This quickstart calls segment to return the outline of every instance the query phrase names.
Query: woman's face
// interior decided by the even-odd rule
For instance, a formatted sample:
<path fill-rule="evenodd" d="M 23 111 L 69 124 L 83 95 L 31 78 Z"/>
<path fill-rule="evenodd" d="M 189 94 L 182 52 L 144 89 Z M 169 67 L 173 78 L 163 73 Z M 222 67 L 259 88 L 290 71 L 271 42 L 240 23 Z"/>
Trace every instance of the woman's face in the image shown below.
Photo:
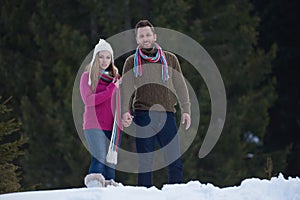
<path fill-rule="evenodd" d="M 107 69 L 111 62 L 111 55 L 109 51 L 105 50 L 104 51 L 100 51 L 99 54 L 98 58 L 99 57 L 100 68 L 104 70 Z"/>

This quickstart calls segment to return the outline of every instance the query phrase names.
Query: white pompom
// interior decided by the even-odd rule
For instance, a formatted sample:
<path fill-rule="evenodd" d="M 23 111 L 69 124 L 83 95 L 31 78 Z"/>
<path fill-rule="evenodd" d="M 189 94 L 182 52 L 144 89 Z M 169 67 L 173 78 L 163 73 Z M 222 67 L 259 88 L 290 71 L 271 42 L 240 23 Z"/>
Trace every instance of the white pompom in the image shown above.
<path fill-rule="evenodd" d="M 110 148 L 109 149 L 106 157 L 106 161 L 108 162 L 116 165 L 117 163 L 117 151 L 113 150 Z"/>

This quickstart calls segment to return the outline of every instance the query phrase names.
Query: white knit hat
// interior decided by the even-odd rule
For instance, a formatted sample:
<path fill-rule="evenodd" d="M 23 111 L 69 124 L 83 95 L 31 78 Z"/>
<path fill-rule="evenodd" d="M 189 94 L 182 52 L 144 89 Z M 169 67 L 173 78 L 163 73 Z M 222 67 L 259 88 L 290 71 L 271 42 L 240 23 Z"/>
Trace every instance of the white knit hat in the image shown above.
<path fill-rule="evenodd" d="M 97 45 L 95 46 L 93 54 L 92 60 L 90 64 L 91 66 L 90 65 L 89 75 L 89 79 L 88 84 L 91 85 L 91 70 L 97 54 L 98 52 L 106 50 L 110 52 L 112 61 L 113 64 L 114 62 L 113 50 L 110 44 L 103 39 L 100 39 Z"/>

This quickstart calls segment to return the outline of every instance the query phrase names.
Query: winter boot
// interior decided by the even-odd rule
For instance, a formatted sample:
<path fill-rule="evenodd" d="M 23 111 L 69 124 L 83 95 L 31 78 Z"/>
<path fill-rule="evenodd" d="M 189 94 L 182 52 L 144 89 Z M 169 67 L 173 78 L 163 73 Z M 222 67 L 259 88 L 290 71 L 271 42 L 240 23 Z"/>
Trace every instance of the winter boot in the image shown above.
<path fill-rule="evenodd" d="M 105 187 L 110 186 L 119 186 L 119 184 L 112 179 L 110 180 L 105 180 Z"/>
<path fill-rule="evenodd" d="M 95 187 L 104 187 L 105 185 L 105 179 L 101 173 L 92 173 L 94 174 L 89 174 L 85 176 L 84 183 L 88 188 Z"/>

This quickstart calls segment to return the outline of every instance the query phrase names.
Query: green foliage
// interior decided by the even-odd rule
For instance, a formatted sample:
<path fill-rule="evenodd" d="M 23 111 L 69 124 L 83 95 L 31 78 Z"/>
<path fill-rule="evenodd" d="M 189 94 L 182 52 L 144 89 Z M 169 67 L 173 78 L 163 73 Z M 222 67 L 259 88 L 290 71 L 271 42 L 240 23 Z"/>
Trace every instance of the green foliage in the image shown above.
<path fill-rule="evenodd" d="M 271 75 L 272 68 L 271 61 L 275 58 L 276 46 L 266 53 L 257 47 L 257 28 L 259 21 L 258 16 L 251 15 L 252 5 L 247 1 L 236 1 L 226 1 L 221 4 L 217 1 L 203 1 L 196 3 L 198 6 L 191 9 L 195 22 L 190 24 L 196 24 L 201 27 L 201 36 L 199 33 L 195 34 L 195 28 L 190 26 L 191 33 L 194 37 L 198 37 L 204 47 L 210 54 L 219 68 L 226 88 L 227 102 L 227 112 L 225 126 L 221 136 L 217 144 L 211 153 L 203 159 L 195 162 L 189 163 L 194 156 L 197 148 L 199 149 L 203 139 L 202 135 L 206 133 L 207 127 L 202 125 L 195 141 L 196 148 L 191 149 L 184 157 L 185 164 L 190 167 L 186 168 L 187 180 L 196 177 L 205 182 L 211 182 L 217 185 L 224 186 L 238 184 L 240 180 L 249 177 L 265 177 L 265 173 L 264 169 L 265 165 L 266 155 L 261 147 L 264 139 L 269 121 L 268 112 L 276 97 L 274 89 L 275 80 Z M 200 103 L 201 119 L 203 124 L 208 124 L 210 119 L 210 100 L 205 87 L 201 85 L 199 96 L 202 102 Z M 258 138 L 259 142 L 248 141 L 244 138 L 249 132 Z M 186 76 L 190 77 L 187 71 Z"/>
<path fill-rule="evenodd" d="M 258 28 L 260 33 L 259 44 L 261 47 L 267 50 L 275 43 L 277 46 L 277 55 L 273 62 L 273 73 L 277 80 L 276 91 L 279 98 L 276 101 L 274 105 L 270 110 L 270 125 L 268 128 L 268 133 L 265 138 L 265 149 L 274 152 L 284 152 L 289 149 L 287 161 L 288 165 L 285 170 L 285 175 L 294 177 L 299 176 L 300 172 L 299 157 L 300 159 L 300 129 L 299 122 L 300 96 L 299 89 L 300 79 L 298 78 L 299 72 L 299 64 L 298 56 L 300 52 L 299 45 L 299 34 L 295 27 L 298 27 L 298 23 L 300 19 L 298 14 L 299 6 L 299 2 L 295 0 L 291 1 L 287 4 L 285 2 L 278 0 L 268 2 L 266 1 L 252 0 L 257 12 L 261 17 L 261 22 Z"/>
<path fill-rule="evenodd" d="M 8 102 L 11 98 L 3 101 L 1 95 L 0 98 L 1 102 L 0 107 L 0 158 L 1 156 L 0 165 L 0 177 L 1 175 L 0 184 L 0 194 L 3 193 L 13 192 L 20 191 L 21 187 L 20 182 L 19 184 L 20 178 L 20 171 L 19 167 L 15 164 L 18 158 L 22 155 L 24 155 L 24 151 L 22 150 L 22 146 L 27 142 L 26 138 L 17 134 L 20 129 L 21 123 L 12 118 L 13 119 L 9 119 L 9 113 L 13 110 L 7 107 Z"/>
<path fill-rule="evenodd" d="M 0 76 L 2 95 L 7 96 L 13 93 L 14 99 L 11 107 L 18 108 L 11 112 L 23 122 L 22 128 L 29 138 L 28 153 L 23 159 L 22 167 L 24 171 L 22 184 L 23 188 L 37 188 L 41 189 L 82 186 L 82 181 L 88 167 L 90 156 L 82 144 L 73 123 L 72 110 L 72 94 L 74 81 L 81 63 L 94 46 L 100 37 L 106 38 L 122 31 L 133 28 L 138 20 L 148 18 L 155 26 L 173 29 L 182 32 L 197 41 L 206 49 L 217 65 L 222 76 L 226 88 L 227 102 L 227 115 L 224 129 L 220 139 L 211 153 L 203 159 L 198 159 L 198 153 L 206 133 L 210 119 L 211 111 L 210 96 L 203 80 L 190 64 L 181 59 L 183 73 L 191 84 L 199 99 L 201 114 L 201 120 L 197 135 L 191 146 L 183 156 L 185 181 L 198 178 L 201 182 L 209 182 L 222 186 L 237 184 L 246 177 L 268 177 L 284 171 L 286 167 L 286 157 L 292 146 L 279 150 L 266 147 L 265 142 L 274 136 L 267 129 L 270 122 L 268 113 L 277 97 L 274 88 L 277 80 L 273 76 L 272 62 L 277 56 L 278 47 L 274 45 L 264 51 L 258 47 L 258 27 L 261 19 L 254 13 L 252 4 L 247 0 L 221 0 L 132 1 L 71 1 L 45 1 L 33 2 L 32 0 L 16 1 L 5 0 L 1 3 Z M 117 172 L 117 180 L 127 184 L 136 184 L 136 174 Z M 167 182 L 166 169 L 155 172 L 154 182 L 158 187 Z M 18 130 L 17 121 L 7 121 L 6 128 L 12 133 Z M 135 147 L 134 140 L 124 136 L 123 142 L 130 150 Z M 10 163 L 3 165 L 1 169 L 9 169 L 12 177 L 18 169 Z M 7 158 L 14 160 L 18 150 L 11 153 L 6 153 Z M 272 158 L 273 170 L 265 165 L 268 158 Z M 249 140 L 249 136 L 259 138 L 257 143 Z M 296 155 L 291 155 L 290 159 L 296 160 Z M 11 178 L 10 181 L 16 182 L 17 178 Z M 16 147 L 20 144 L 10 143 Z"/>
<path fill-rule="evenodd" d="M 4 72 L 0 82 L 5 85 L 4 94 L 11 92 L 16 95 L 17 109 L 16 114 L 22 118 L 24 130 L 29 138 L 28 153 L 23 159 L 22 164 L 24 172 L 23 184 L 25 189 L 34 187 L 45 188 L 63 187 L 67 185 L 73 186 L 82 185 L 82 178 L 87 169 L 88 156 L 79 139 L 73 123 L 71 105 L 72 90 L 76 74 L 80 64 L 90 47 L 87 37 L 76 28 L 72 19 L 75 15 L 78 4 L 74 4 L 74 9 L 68 9 L 63 13 L 58 8 L 68 8 L 67 1 L 57 2 L 40 1 L 33 4 L 29 1 L 24 1 L 15 9 L 2 13 L 1 23 L 5 24 L 5 29 L 1 29 L 3 37 L 1 39 L 1 52 L 0 71 Z M 0 8 L 4 10 L 9 9 L 14 3 L 5 2 Z M 15 20 L 15 17 L 21 13 L 27 13 Z M 25 23 L 20 24 L 20 18 L 24 19 Z"/>

